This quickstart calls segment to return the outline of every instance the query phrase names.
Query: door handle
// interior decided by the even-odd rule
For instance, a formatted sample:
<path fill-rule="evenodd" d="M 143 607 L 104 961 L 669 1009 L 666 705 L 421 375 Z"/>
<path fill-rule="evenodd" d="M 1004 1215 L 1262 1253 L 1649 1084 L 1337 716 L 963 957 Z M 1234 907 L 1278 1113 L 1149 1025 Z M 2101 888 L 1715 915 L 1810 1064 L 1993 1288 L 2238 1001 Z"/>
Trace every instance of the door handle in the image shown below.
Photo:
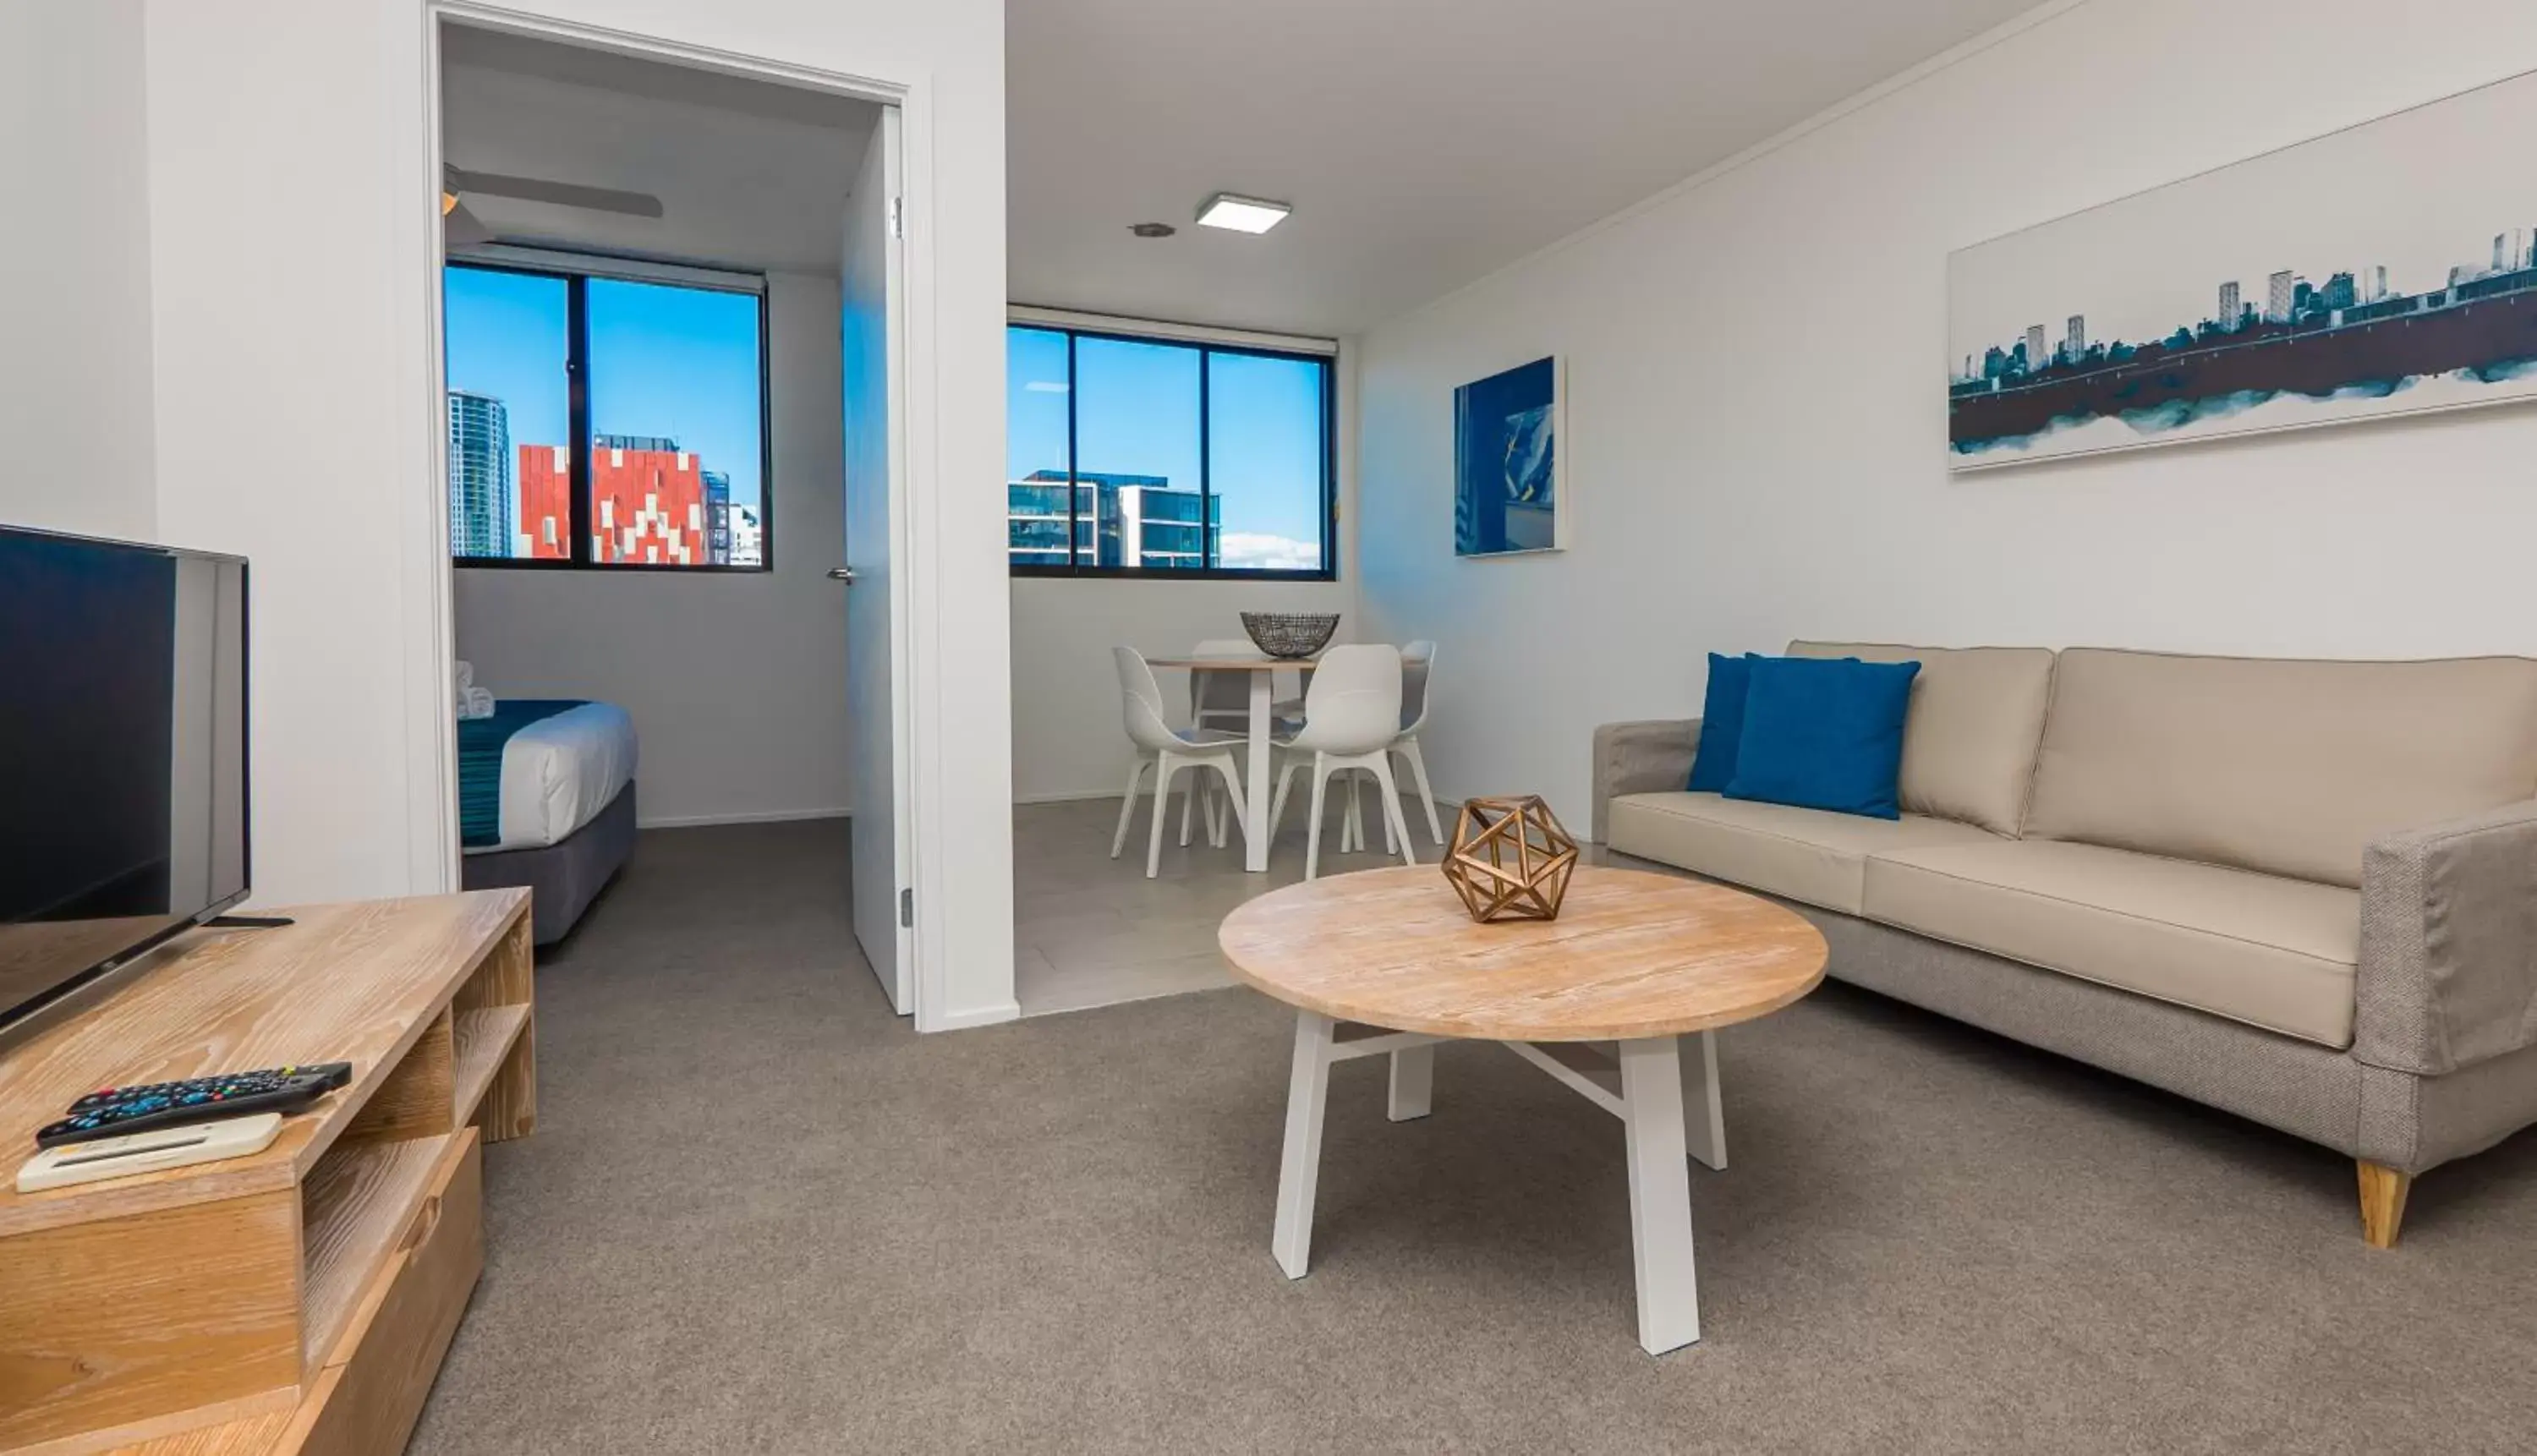
<path fill-rule="evenodd" d="M 856 580 L 855 570 L 849 566 L 839 566 L 828 570 L 827 575 L 830 579 L 839 581 L 851 586 Z"/>

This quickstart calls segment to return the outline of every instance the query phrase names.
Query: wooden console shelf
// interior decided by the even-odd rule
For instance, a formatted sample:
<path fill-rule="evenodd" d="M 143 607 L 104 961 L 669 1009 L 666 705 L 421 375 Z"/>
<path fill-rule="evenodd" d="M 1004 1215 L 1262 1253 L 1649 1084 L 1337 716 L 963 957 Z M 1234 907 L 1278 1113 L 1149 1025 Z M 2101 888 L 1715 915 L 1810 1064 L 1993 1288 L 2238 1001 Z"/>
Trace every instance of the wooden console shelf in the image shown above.
<path fill-rule="evenodd" d="M 0 1049 L 0 1140 L 32 1151 L 32 1132 L 88 1090 L 281 1064 L 351 1060 L 354 1081 L 286 1124 L 273 1146 L 253 1157 L 24 1196 L 0 1180 L 0 1453 L 260 1456 L 396 1451 L 406 1440 L 482 1267 L 481 1144 L 527 1135 L 535 1124 L 534 992 L 528 892 L 508 889 L 440 897 L 295 908 L 286 928 L 195 933 L 129 971 L 92 1003 Z"/>

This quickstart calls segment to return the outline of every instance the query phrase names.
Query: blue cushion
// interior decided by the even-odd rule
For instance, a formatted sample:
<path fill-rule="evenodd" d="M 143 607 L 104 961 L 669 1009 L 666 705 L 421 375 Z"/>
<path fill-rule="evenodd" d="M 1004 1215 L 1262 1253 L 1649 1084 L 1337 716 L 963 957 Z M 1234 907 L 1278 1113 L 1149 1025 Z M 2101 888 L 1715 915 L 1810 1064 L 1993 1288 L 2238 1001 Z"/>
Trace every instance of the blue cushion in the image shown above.
<path fill-rule="evenodd" d="M 1729 657 L 1712 653 L 1708 657 L 1708 674 L 1702 723 L 1694 761 L 1686 787 L 1689 791 L 1723 791 L 1733 778 L 1744 721 L 1751 656 Z"/>
<path fill-rule="evenodd" d="M 1897 786 L 1910 694 L 1919 663 L 1870 664 L 1854 659 L 1824 660 L 1759 657 L 1752 659 L 1734 776 L 1724 791 L 1725 797 L 1788 804 L 1888 819 L 1900 818 Z"/>

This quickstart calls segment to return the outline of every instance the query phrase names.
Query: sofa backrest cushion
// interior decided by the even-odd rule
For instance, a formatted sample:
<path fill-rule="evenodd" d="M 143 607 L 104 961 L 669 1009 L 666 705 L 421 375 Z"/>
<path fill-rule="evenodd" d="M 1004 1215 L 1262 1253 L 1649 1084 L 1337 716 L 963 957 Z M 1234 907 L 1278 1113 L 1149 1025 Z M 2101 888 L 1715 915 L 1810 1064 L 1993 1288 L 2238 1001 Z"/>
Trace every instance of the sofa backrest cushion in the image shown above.
<path fill-rule="evenodd" d="M 2537 796 L 2537 660 L 2504 658 L 2394 662 L 2233 659 L 2074 648 L 2060 654 L 2025 835 L 2091 843 L 2357 887 L 2365 846 L 2371 839 Z"/>
<path fill-rule="evenodd" d="M 2000 835 L 2017 836 L 2024 817 L 2054 668 L 2054 653 L 2041 648 L 1937 649 L 1894 645 L 1798 641 L 1789 645 L 1789 656 L 1827 658 L 1854 657 L 1876 663 L 1919 661 L 1922 666 L 1914 683 L 1898 788 L 1901 810 L 1974 824 Z"/>

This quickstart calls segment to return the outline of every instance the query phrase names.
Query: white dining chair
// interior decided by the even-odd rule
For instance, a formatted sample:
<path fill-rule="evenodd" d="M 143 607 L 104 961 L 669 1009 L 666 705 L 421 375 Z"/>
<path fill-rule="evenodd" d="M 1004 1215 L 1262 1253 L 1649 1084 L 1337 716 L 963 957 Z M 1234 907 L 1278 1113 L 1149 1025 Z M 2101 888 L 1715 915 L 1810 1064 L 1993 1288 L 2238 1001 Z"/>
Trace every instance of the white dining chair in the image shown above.
<path fill-rule="evenodd" d="M 1403 683 L 1401 731 L 1392 750 L 1407 762 L 1435 844 L 1442 848 L 1446 842 L 1416 735 L 1424 726 L 1428 715 L 1428 687 L 1438 644 L 1423 639 L 1400 648 Z M 1350 774 L 1347 779 L 1348 794 L 1340 842 L 1341 853 L 1366 849 L 1359 791 L 1364 776 Z M 1389 820 L 1384 821 L 1386 854 L 1398 852 Z"/>
<path fill-rule="evenodd" d="M 1153 808 L 1148 852 L 1147 878 L 1158 876 L 1164 815 L 1173 779 L 1182 768 L 1214 769 L 1230 791 L 1230 819 L 1248 838 L 1250 827 L 1245 816 L 1234 749 L 1243 736 L 1206 728 L 1173 729 L 1166 721 L 1162 696 L 1147 663 L 1132 647 L 1114 647 L 1114 659 L 1123 690 L 1124 727 L 1138 754 L 1130 775 L 1110 856 L 1121 855 L 1135 809 L 1139 784 L 1149 766 L 1154 770 Z M 1224 842 L 1220 820 L 1211 829 L 1210 842 L 1220 848 Z M 1189 843 L 1185 811 L 1182 844 Z"/>
<path fill-rule="evenodd" d="M 1316 878 L 1328 781 L 1334 774 L 1360 770 L 1372 774 L 1378 787 L 1388 836 L 1407 862 L 1415 862 L 1389 759 L 1401 725 L 1402 661 L 1399 650 L 1387 645 L 1355 645 L 1329 649 L 1320 659 L 1305 697 L 1305 724 L 1292 734 L 1274 741 L 1283 760 L 1267 829 L 1272 839 L 1296 769 L 1304 767 L 1308 753 L 1313 779 L 1305 878 Z"/>
<path fill-rule="evenodd" d="M 1197 669 L 1190 673 L 1192 724 L 1198 728 L 1226 730 L 1247 738 L 1251 672 Z M 1191 802 L 1203 802 L 1209 843 L 1222 847 L 1224 822 L 1220 808 L 1221 786 L 1210 781 L 1203 795 L 1184 795 L 1179 843 L 1187 847 L 1191 837 Z M 1193 649 L 1192 656 L 1201 660 L 1243 661 L 1262 659 L 1266 655 L 1247 638 L 1203 640 Z"/>
<path fill-rule="evenodd" d="M 1428 718 L 1433 665 L 1438 646 L 1432 639 L 1412 642 L 1400 650 L 1403 668 L 1403 701 L 1400 732 L 1392 749 L 1407 762 L 1431 830 L 1431 838 L 1440 848 L 1445 844 L 1438 812 L 1417 737 Z"/>

